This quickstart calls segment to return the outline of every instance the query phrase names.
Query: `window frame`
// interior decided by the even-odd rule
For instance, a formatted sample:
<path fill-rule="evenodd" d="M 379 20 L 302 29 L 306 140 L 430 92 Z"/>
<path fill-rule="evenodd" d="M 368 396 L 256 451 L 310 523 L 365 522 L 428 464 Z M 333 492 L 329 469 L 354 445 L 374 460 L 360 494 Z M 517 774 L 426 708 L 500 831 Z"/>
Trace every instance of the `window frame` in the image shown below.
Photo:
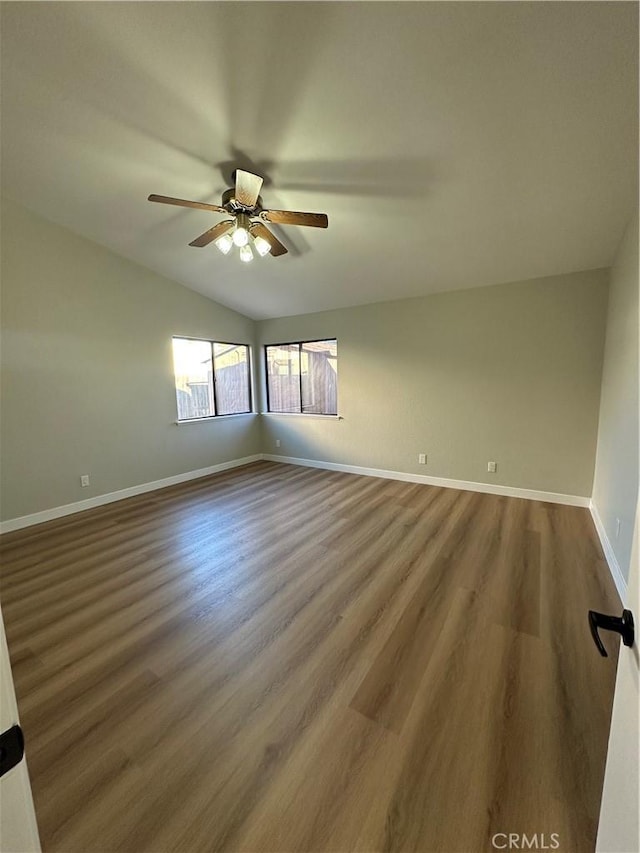
<path fill-rule="evenodd" d="M 286 341 L 263 344 L 264 354 L 265 382 L 266 398 L 266 413 L 274 415 L 292 415 L 296 416 L 301 415 L 308 417 L 327 418 L 335 418 L 339 417 L 337 409 L 337 392 L 336 395 L 336 413 L 328 413 L 306 412 L 302 410 L 302 402 L 303 398 L 302 387 L 302 364 L 301 360 L 302 348 L 304 344 L 325 342 L 326 341 L 335 341 L 337 346 L 338 340 L 336 336 L 294 341 Z M 300 411 L 288 412 L 284 412 L 272 411 L 270 407 L 269 382 L 269 364 L 267 351 L 269 347 L 289 347 L 292 346 L 299 346 L 299 362 L 300 366 L 299 375 Z"/>
<path fill-rule="evenodd" d="M 251 345 L 240 341 L 236 342 L 224 341 L 185 335 L 172 335 L 172 352 L 173 350 L 173 340 L 197 341 L 209 343 L 211 348 L 212 374 L 213 402 L 214 414 L 191 418 L 180 418 L 177 397 L 176 393 L 176 402 L 177 418 L 176 423 L 181 424 L 212 420 L 216 418 L 223 418 L 241 416 L 254 413 L 253 402 L 252 371 L 252 356 Z M 245 347 L 247 351 L 247 375 L 249 407 L 246 411 L 223 414 L 218 414 L 217 395 L 217 387 L 214 344 L 228 346 Z M 175 385 L 175 364 L 174 367 L 174 393 L 178 391 Z"/>

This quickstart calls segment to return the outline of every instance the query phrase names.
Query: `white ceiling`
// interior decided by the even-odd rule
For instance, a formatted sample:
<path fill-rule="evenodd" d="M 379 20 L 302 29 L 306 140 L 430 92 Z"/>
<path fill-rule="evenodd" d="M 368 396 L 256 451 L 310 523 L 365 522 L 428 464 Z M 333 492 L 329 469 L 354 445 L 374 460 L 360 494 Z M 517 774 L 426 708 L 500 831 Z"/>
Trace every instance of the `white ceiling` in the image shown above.
<path fill-rule="evenodd" d="M 295 3 L 238 2 L 2 3 L 2 192 L 48 218 L 256 319 L 524 279 L 609 265 L 637 197 L 637 4 L 600 2 L 404 3 L 395 2 Z M 147 203 L 150 192 L 217 203 L 235 164 L 266 176 L 264 206 L 328 213 L 329 230 L 284 227 L 277 232 L 292 253 L 242 265 L 236 256 L 223 257 L 214 247 L 190 248 L 188 242 L 220 219 L 215 214 Z"/>

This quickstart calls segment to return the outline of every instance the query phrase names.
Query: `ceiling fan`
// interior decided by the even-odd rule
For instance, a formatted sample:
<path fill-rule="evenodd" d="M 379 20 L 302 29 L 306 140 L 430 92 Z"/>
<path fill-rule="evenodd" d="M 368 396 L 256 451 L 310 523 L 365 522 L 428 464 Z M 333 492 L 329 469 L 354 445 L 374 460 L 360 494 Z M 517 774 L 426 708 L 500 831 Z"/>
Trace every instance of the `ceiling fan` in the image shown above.
<path fill-rule="evenodd" d="M 259 195 L 263 182 L 262 177 L 240 169 L 235 169 L 235 186 L 224 191 L 221 205 L 217 205 L 152 194 L 148 197 L 149 201 L 227 214 L 232 217 L 221 222 L 209 229 L 189 243 L 190 247 L 204 247 L 213 241 L 223 254 L 228 254 L 234 245 L 239 248 L 241 261 L 248 262 L 253 259 L 251 241 L 260 256 L 270 255 L 277 256 L 287 253 L 287 249 L 266 226 L 265 222 L 284 225 L 298 225 L 322 228 L 328 228 L 327 214 L 264 209 Z"/>

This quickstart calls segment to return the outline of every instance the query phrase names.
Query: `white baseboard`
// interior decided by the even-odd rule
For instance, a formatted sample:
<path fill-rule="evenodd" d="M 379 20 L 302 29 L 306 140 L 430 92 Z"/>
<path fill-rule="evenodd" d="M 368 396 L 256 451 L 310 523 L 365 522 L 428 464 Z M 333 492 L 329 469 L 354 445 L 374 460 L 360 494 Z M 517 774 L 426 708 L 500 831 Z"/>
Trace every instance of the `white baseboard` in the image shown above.
<path fill-rule="evenodd" d="M 263 459 L 262 454 L 255 454 L 250 456 L 228 461 L 204 468 L 191 471 L 97 496 L 61 506 L 55 507 L 39 512 L 8 520 L 0 523 L 0 534 L 9 532 L 69 515 L 151 491 L 199 478 L 251 463 Z"/>
<path fill-rule="evenodd" d="M 356 474 L 456 489 L 474 491 L 484 493 L 584 507 L 589 507 L 591 498 L 579 496 L 525 489 L 515 487 L 450 479 L 379 469 L 291 457 L 263 454 L 262 458 L 271 461 Z"/>
<path fill-rule="evenodd" d="M 624 577 L 603 523 L 596 506 L 591 499 L 589 506 L 590 510 L 603 550 L 611 575 L 623 605 L 628 601 L 628 585 Z"/>
<path fill-rule="evenodd" d="M 206 476 L 264 459 L 270 461 L 376 477 L 456 489 L 584 507 L 591 507 L 590 498 L 579 496 L 525 489 L 515 487 L 449 479 L 409 473 L 269 454 L 256 454 L 195 470 L 101 495 L 6 521 L 0 523 L 0 534 L 6 533 L 158 489 Z M 601 540 L 604 533 L 604 528 L 600 534 L 599 519 L 596 523 Z M 617 562 L 614 562 L 621 580 L 622 578 Z M 603 540 L 603 549 L 608 553 Z M 618 580 L 614 577 L 619 590 Z M 609 550 L 615 560 L 609 544 Z"/>

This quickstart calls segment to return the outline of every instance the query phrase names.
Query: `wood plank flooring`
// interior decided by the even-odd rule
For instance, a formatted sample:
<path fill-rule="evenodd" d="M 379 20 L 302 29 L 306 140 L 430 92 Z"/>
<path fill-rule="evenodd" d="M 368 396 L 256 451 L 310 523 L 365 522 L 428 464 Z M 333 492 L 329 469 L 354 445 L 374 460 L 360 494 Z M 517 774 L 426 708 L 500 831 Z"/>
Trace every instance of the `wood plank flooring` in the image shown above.
<path fill-rule="evenodd" d="M 588 510 L 262 462 L 3 536 L 0 542 L 3 607 L 43 849 L 68 853 L 123 851 L 138 853 L 237 851 L 423 851 L 427 853 L 485 853 L 497 832 L 536 834 L 539 848 L 556 833 L 563 853 L 590 853 L 594 850 L 617 659 L 617 637 L 605 635 L 611 657 L 598 656 L 587 627 L 587 609 L 615 612 L 621 610 Z"/>

